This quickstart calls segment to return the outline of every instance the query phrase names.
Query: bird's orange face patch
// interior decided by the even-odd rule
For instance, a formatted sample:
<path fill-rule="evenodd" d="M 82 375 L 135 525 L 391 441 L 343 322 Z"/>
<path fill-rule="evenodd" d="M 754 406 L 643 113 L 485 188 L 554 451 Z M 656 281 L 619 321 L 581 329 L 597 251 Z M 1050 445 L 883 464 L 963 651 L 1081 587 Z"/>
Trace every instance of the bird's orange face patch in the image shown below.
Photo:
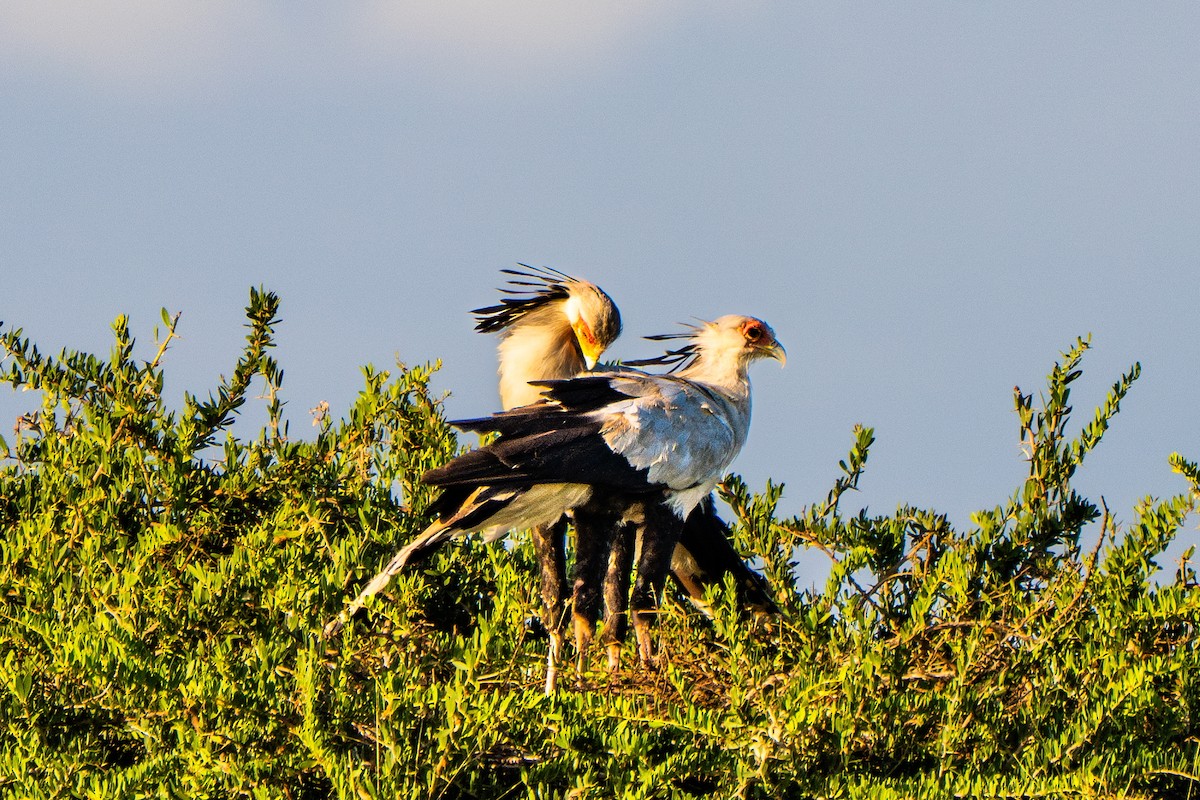
<path fill-rule="evenodd" d="M 601 344 L 589 326 L 581 320 L 572 326 L 588 369 L 593 367 L 605 349 Z"/>
<path fill-rule="evenodd" d="M 741 331 L 744 338 L 748 344 L 753 345 L 763 344 L 770 341 L 771 337 L 763 324 L 756 320 L 747 320 L 742 325 Z"/>

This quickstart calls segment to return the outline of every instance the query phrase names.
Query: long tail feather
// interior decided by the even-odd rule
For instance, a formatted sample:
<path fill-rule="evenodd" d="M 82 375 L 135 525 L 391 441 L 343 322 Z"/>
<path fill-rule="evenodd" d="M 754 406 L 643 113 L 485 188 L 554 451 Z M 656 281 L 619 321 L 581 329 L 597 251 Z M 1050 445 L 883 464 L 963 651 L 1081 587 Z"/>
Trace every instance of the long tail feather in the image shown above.
<path fill-rule="evenodd" d="M 350 605 L 324 627 L 323 635 L 327 638 L 337 635 L 351 618 L 366 604 L 369 599 L 386 588 L 394 576 L 403 571 L 407 566 L 423 561 L 462 531 L 452 524 L 440 521 L 431 525 L 428 529 L 398 552 L 382 571 L 377 573 Z"/>
<path fill-rule="evenodd" d="M 325 627 L 323 633 L 326 638 L 336 635 L 370 598 L 385 589 L 393 577 L 409 567 L 427 559 L 443 546 L 459 535 L 485 527 L 489 519 L 509 505 L 521 492 L 510 489 L 483 486 L 475 489 L 465 496 L 455 488 L 445 491 L 432 507 L 439 518 L 397 553 L 392 559 L 367 585 L 349 606 Z"/>

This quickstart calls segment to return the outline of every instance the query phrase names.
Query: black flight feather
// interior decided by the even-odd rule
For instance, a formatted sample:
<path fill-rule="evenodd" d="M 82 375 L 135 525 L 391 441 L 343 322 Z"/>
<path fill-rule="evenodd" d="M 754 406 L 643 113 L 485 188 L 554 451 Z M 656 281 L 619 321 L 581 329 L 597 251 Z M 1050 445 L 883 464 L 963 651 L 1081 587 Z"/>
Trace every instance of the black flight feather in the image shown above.
<path fill-rule="evenodd" d="M 562 380 L 529 381 L 531 386 L 544 387 L 543 396 L 567 411 L 582 413 L 593 411 L 615 403 L 633 399 L 633 395 L 626 394 L 613 386 L 612 375 L 600 375 L 584 376 Z"/>
<path fill-rule="evenodd" d="M 428 471 L 422 477 L 423 483 L 444 487 L 467 486 L 523 487 L 544 483 L 584 483 L 638 493 L 653 491 L 664 487 L 648 482 L 648 469 L 634 468 L 625 457 L 613 451 L 600 433 L 602 422 L 574 415 L 574 423 L 531 433 L 504 435 L 490 444 L 459 456 L 442 466 Z"/>
<path fill-rule="evenodd" d="M 534 404 L 496 413 L 487 417 L 451 421 L 450 424 L 464 431 L 480 433 L 498 433 L 504 436 L 524 436 L 552 430 L 557 430 L 577 424 L 577 417 L 565 412 L 561 407 L 545 402 Z"/>
<path fill-rule="evenodd" d="M 488 487 L 472 499 L 478 488 L 469 486 L 455 486 L 446 488 L 430 507 L 438 520 L 451 525 L 455 528 L 468 530 L 482 524 L 512 502 L 520 493 L 511 487 Z"/>
<path fill-rule="evenodd" d="M 557 430 L 578 424 L 580 416 L 634 397 L 615 388 L 610 375 L 588 375 L 569 379 L 560 380 L 530 381 L 531 385 L 543 387 L 545 399 L 536 403 L 495 413 L 487 417 L 451 421 L 450 424 L 462 430 L 481 433 L 492 432 L 508 435 L 531 434 L 551 430 Z"/>

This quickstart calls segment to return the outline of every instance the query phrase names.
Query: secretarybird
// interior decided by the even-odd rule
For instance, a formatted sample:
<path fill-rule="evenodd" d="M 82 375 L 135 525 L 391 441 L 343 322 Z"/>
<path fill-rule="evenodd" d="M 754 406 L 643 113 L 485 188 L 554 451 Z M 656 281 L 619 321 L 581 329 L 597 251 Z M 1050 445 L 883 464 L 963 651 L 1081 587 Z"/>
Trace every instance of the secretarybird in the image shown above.
<path fill-rule="evenodd" d="M 479 332 L 500 334 L 498 350 L 501 406 L 506 410 L 540 400 L 542 389 L 536 381 L 571 378 L 590 370 L 610 371 L 623 368 L 617 364 L 597 364 L 597 360 L 621 333 L 621 318 L 616 305 L 600 287 L 553 269 L 520 265 L 524 270 L 501 270 L 512 277 L 500 304 L 474 310 Z M 740 604 L 758 611 L 777 611 L 764 578 L 746 565 L 730 541 L 730 531 L 717 514 L 711 495 L 689 516 L 673 556 L 671 574 L 696 605 L 705 611 L 704 588 L 722 583 L 726 574 L 733 574 Z M 566 518 L 548 526 L 535 526 L 532 536 L 541 571 L 542 618 L 550 637 L 546 689 L 553 689 L 557 658 L 567 626 L 565 546 Z M 626 524 L 612 536 L 603 588 L 605 610 L 604 641 L 607 646 L 610 668 L 616 668 L 627 628 L 628 599 L 635 546 L 634 525 Z M 575 606 L 584 610 L 583 619 L 593 615 L 588 609 L 599 603 L 599 587 L 579 581 L 578 574 L 596 571 L 592 564 L 577 569 L 573 592 Z M 668 363 L 669 356 L 640 363 Z M 577 626 L 577 632 L 590 639 L 585 627 Z M 579 640 L 581 654 L 587 643 Z"/>
<path fill-rule="evenodd" d="M 479 531 L 492 540 L 514 529 L 553 524 L 568 512 L 579 510 L 576 521 L 587 520 L 588 528 L 577 531 L 577 559 L 603 571 L 607 558 L 586 552 L 590 549 L 605 550 L 632 498 L 639 498 L 644 516 L 637 577 L 630 604 L 642 658 L 650 657 L 650 631 L 675 546 L 689 513 L 712 491 L 745 442 L 750 420 L 749 364 L 766 356 L 785 362 L 787 356 L 768 324 L 752 317 L 730 316 L 691 327 L 687 344 L 673 352 L 681 362 L 677 373 L 660 376 L 625 370 L 540 383 L 544 400 L 487 417 L 453 423 L 462 430 L 499 433 L 498 439 L 426 473 L 422 480 L 443 490 L 431 508 L 436 521 L 398 553 L 330 627 L 334 632 L 397 573 L 460 534 Z M 597 582 L 600 574 L 577 576 L 577 580 Z"/>

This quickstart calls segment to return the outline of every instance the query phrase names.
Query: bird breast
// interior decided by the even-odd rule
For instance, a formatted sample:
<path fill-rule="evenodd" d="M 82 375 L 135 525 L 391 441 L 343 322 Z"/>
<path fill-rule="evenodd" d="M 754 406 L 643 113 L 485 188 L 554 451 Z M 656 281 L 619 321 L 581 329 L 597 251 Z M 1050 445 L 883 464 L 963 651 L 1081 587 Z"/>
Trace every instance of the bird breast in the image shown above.
<path fill-rule="evenodd" d="M 498 345 L 501 405 L 505 410 L 533 403 L 541 399 L 542 388 L 529 385 L 529 381 L 573 378 L 585 371 L 585 366 L 569 326 L 562 320 L 557 322 L 523 324 L 512 330 Z"/>

